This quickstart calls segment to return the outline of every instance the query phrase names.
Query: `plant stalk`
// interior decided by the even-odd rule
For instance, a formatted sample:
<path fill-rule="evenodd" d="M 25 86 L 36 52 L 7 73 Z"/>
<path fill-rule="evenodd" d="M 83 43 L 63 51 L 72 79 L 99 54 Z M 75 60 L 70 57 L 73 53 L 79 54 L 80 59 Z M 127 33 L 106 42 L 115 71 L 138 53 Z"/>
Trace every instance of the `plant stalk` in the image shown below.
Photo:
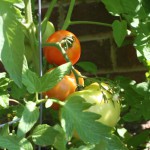
<path fill-rule="evenodd" d="M 70 24 L 71 20 L 70 22 L 72 14 L 75 3 L 75 0 L 71 0 L 69 8 L 65 21 L 63 25 L 62 30 L 66 30 Z"/>

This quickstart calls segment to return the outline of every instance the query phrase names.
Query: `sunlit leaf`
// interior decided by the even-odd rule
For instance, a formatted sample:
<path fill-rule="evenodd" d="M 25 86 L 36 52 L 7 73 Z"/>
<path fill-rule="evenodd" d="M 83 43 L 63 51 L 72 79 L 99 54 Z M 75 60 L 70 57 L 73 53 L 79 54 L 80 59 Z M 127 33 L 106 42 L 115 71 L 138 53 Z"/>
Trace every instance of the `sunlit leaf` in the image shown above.
<path fill-rule="evenodd" d="M 30 142 L 26 139 L 25 138 L 21 139 L 15 136 L 16 135 L 10 136 L 12 135 L 6 136 L 4 136 L 0 135 L 0 147 L 4 149 L 7 148 L 9 150 L 28 150 L 26 149 L 31 150 L 33 150 L 33 148 Z"/>
<path fill-rule="evenodd" d="M 24 36 L 23 32 L 20 27 L 20 24 L 17 19 L 20 18 L 20 13 L 16 8 L 12 7 L 12 4 L 7 2 L 1 1 L 0 2 L 0 6 L 4 6 L 2 7 L 0 7 L 0 35 L 1 39 L 0 46 L 0 59 L 2 62 L 6 70 L 9 74 L 11 78 L 15 81 L 18 86 L 21 86 L 21 82 L 22 68 L 23 62 L 24 44 Z"/>
<path fill-rule="evenodd" d="M 111 129 L 110 127 L 105 126 L 102 124 L 94 120 L 96 120 L 100 118 L 100 116 L 99 115 L 94 113 L 88 112 L 83 112 L 83 110 L 87 109 L 92 105 L 90 104 L 85 102 L 83 98 L 76 96 L 73 97 L 67 100 L 66 103 L 62 109 L 61 110 L 61 124 L 68 138 L 69 139 L 70 139 L 74 131 L 78 131 L 77 132 L 79 136 L 84 142 L 97 143 L 104 137 L 102 136 L 109 136 Z"/>
<path fill-rule="evenodd" d="M 97 144 L 93 150 L 128 150 L 128 149 L 116 135 L 112 135 L 109 137 L 105 137 L 101 140 L 99 144 Z"/>
<path fill-rule="evenodd" d="M 33 130 L 32 135 L 33 142 L 37 145 L 44 146 L 53 145 L 56 137 L 58 133 L 57 131 L 50 126 L 46 124 L 41 124 L 43 125 L 39 125 Z"/>
<path fill-rule="evenodd" d="M 37 121 L 39 117 L 39 109 L 37 108 L 35 103 L 30 101 L 26 104 L 26 105 L 24 109 L 23 113 L 18 126 L 17 135 L 18 137 L 22 137 L 26 135 L 25 134 L 29 131 L 30 131 L 30 130 L 34 125 Z"/>
<path fill-rule="evenodd" d="M 0 93 L 0 106 L 4 108 L 7 108 L 9 105 L 9 95 L 1 95 Z"/>
<path fill-rule="evenodd" d="M 27 88 L 27 89 L 30 93 L 41 92 L 48 90 L 54 87 L 57 83 L 61 81 L 64 76 L 70 72 L 71 67 L 71 63 L 67 63 L 65 64 L 64 64 L 51 71 L 46 73 L 46 74 L 41 77 L 40 77 L 35 73 L 28 69 L 23 73 L 23 83 Z"/>
<path fill-rule="evenodd" d="M 120 0 L 110 0 L 112 1 L 108 0 L 102 0 L 102 1 L 105 5 L 105 6 L 110 13 L 116 16 L 117 16 L 122 13 L 123 13 L 123 10 L 122 5 Z"/>

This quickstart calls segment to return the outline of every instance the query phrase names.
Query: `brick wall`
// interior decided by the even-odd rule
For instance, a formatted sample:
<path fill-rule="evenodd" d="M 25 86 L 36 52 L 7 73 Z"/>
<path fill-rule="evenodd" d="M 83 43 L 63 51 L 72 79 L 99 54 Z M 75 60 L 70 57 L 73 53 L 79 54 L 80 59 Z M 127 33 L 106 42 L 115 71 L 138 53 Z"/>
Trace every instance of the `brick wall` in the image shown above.
<path fill-rule="evenodd" d="M 99 70 L 98 73 L 99 76 L 108 76 L 112 78 L 117 77 L 115 76 L 121 75 L 129 77 L 137 81 L 141 81 L 145 79 L 145 73 L 146 69 L 144 68 L 142 64 L 140 64 L 136 56 L 136 52 L 132 45 L 133 44 L 127 44 L 120 48 L 117 48 L 116 44 L 114 42 L 112 34 L 112 29 L 109 27 L 94 25 L 73 25 L 68 28 L 68 30 L 74 33 L 79 38 L 81 42 L 82 54 L 80 60 L 81 61 L 90 61 L 94 62 L 97 66 Z M 72 16 L 72 20 L 84 20 L 97 21 L 111 24 L 115 18 L 108 13 L 104 6 L 100 1 L 101 0 L 76 0 L 76 4 L 74 8 Z M 57 31 L 62 25 L 68 9 L 68 0 L 60 0 L 54 10 L 50 19 L 54 24 Z M 42 0 L 43 4 L 42 15 L 44 16 L 45 13 L 47 9 L 49 2 L 49 0 Z M 126 41 L 131 41 L 132 39 L 127 37 Z M 127 42 L 125 43 L 129 43 L 131 42 Z"/>

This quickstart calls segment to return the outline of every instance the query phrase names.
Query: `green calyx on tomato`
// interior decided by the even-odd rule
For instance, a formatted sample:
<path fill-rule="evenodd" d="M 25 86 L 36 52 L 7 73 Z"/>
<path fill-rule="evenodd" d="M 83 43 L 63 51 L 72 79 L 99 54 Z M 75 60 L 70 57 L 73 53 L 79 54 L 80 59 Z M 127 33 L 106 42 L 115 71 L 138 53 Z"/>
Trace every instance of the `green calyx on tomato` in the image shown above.
<path fill-rule="evenodd" d="M 80 43 L 77 37 L 72 33 L 68 31 L 64 30 L 60 30 L 56 32 L 49 36 L 48 40 L 47 38 L 47 43 L 61 43 L 62 47 L 64 47 L 66 54 L 73 65 L 79 60 L 81 53 L 81 48 Z M 47 61 L 51 64 L 60 65 L 66 63 L 66 61 L 63 55 L 57 47 L 53 46 L 47 46 L 43 48 L 43 53 Z"/>
<path fill-rule="evenodd" d="M 103 82 L 100 86 L 98 83 L 92 83 L 92 84 L 84 88 L 84 90 L 80 91 L 78 91 L 70 95 L 69 97 L 78 96 L 79 96 L 85 99 L 85 101 L 92 104 L 92 105 L 88 110 L 84 110 L 86 111 L 93 112 L 98 114 L 101 116 L 100 119 L 96 120 L 108 126 L 113 127 L 116 125 L 120 118 L 120 111 L 121 107 L 120 104 L 119 99 L 114 101 L 113 98 L 113 93 L 109 85 L 104 83 Z"/>

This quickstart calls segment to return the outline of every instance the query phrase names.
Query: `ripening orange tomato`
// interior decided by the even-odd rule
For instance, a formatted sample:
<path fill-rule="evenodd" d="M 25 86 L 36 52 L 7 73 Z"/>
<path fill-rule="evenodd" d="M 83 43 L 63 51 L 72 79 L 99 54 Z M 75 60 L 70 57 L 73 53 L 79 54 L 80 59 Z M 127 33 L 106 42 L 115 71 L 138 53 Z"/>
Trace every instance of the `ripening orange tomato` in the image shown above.
<path fill-rule="evenodd" d="M 59 101 L 64 101 L 66 98 L 67 97 L 72 93 L 74 93 L 76 90 L 78 85 L 77 85 L 75 77 L 72 71 L 70 74 L 71 75 L 65 75 L 63 79 L 55 86 L 51 89 L 47 91 L 44 93 L 43 94 L 44 96 L 48 96 L 48 98 L 55 98 L 61 100 Z M 79 80 L 79 84 L 83 86 L 84 86 L 84 79 L 81 77 L 79 77 L 78 80 Z M 52 106 L 52 108 L 56 110 L 59 109 L 59 105 L 55 103 Z M 80 76 L 81 76 L 81 73 L 77 70 L 75 68 L 76 73 Z"/>
<path fill-rule="evenodd" d="M 71 46 L 66 49 L 65 48 L 66 52 L 66 53 L 68 57 L 73 65 L 79 60 L 81 52 L 81 48 L 80 43 L 77 37 L 72 33 L 68 31 L 64 30 L 60 30 L 56 32 L 49 36 L 48 40 L 47 38 L 47 43 L 53 43 L 60 42 L 66 38 L 67 37 L 71 37 L 73 40 L 73 42 Z M 64 57 L 57 47 L 51 46 L 47 46 L 43 48 L 43 53 L 46 59 L 50 64 L 54 64 L 59 65 L 66 63 L 66 61 Z"/>

